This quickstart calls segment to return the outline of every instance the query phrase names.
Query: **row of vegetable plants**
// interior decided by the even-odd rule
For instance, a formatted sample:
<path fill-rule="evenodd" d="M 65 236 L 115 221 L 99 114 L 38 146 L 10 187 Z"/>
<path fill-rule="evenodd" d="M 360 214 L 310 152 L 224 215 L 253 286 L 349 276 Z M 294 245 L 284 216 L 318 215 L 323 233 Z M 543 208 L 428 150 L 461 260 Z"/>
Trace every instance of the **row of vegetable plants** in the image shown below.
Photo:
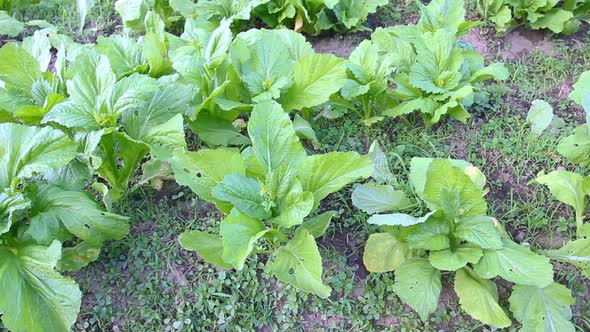
<path fill-rule="evenodd" d="M 5 144 L 0 150 L 0 257 L 0 286 L 8 295 L 0 298 L 2 324 L 12 331 L 67 331 L 75 323 L 82 294 L 73 279 L 58 273 L 80 269 L 98 258 L 102 242 L 125 237 L 129 230 L 128 218 L 113 213 L 113 205 L 138 187 L 171 175 L 225 215 L 216 234 L 187 229 L 178 239 L 184 248 L 196 251 L 206 261 L 224 268 L 242 269 L 250 255 L 269 255 L 265 268 L 274 277 L 303 291 L 327 298 L 332 290 L 322 282 L 322 259 L 315 239 L 323 235 L 335 213 L 319 209 L 322 199 L 356 181 L 372 178 L 352 193 L 352 204 L 370 215 L 368 223 L 382 226 L 382 232 L 369 236 L 363 261 L 370 272 L 395 272 L 394 292 L 424 319 L 436 309 L 442 285 L 441 273 L 454 272 L 454 286 L 463 309 L 474 318 L 495 327 L 508 327 L 512 321 L 499 303 L 494 278 L 500 277 L 515 284 L 510 300 L 510 310 L 523 327 L 539 330 L 571 330 L 571 291 L 554 281 L 551 260 L 568 261 L 587 270 L 588 245 L 583 225 L 589 177 L 569 175 L 578 190 L 572 204 L 560 170 L 539 177 L 537 181 L 547 185 L 557 198 L 576 208 L 579 237 L 557 251 L 535 252 L 512 241 L 500 222 L 487 215 L 485 177 L 476 167 L 464 161 L 414 158 L 409 174 L 392 174 L 377 142 L 365 157 L 355 152 L 309 153 L 301 140 L 316 142 L 313 119 L 318 116 L 333 118 L 355 111 L 366 125 L 417 111 L 428 127 L 448 116 L 465 122 L 469 117 L 468 108 L 486 99 L 481 82 L 506 79 L 509 73 L 501 63 L 485 66 L 483 58 L 470 45 L 457 39 L 477 24 L 466 21 L 463 1 L 437 0 L 422 6 L 419 23 L 375 30 L 370 39 L 360 43 L 347 60 L 315 52 L 302 34 L 288 29 L 251 29 L 240 33 L 241 22 L 255 15 L 273 28 L 286 26 L 312 34 L 322 30 L 351 28 L 363 22 L 381 1 L 359 1 L 362 11 L 346 1 L 302 2 L 256 1 L 118 1 L 116 5 L 127 28 L 142 31 L 99 38 L 96 45 L 80 45 L 48 25 L 20 42 L 11 42 L 0 48 L 0 131 Z M 590 141 L 586 124 L 560 144 L 560 152 L 577 164 L 588 164 Z M 571 98 L 585 107 L 588 94 L 586 73 Z M 184 135 L 187 127 L 208 147 L 190 152 Z M 397 179 L 407 177 L 413 192 L 402 192 Z M 168 32 L 184 20 L 180 37 Z"/>

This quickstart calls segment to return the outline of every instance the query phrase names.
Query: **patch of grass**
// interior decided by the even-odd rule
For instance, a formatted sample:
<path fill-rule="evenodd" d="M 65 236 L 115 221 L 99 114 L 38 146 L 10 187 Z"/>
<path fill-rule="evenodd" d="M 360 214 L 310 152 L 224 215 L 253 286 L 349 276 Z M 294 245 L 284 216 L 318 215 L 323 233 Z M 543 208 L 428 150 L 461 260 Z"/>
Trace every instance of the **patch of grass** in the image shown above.
<path fill-rule="evenodd" d="M 96 0 L 87 17 L 86 24 L 83 29 L 80 29 L 80 20 L 75 1 L 43 0 L 39 4 L 19 7 L 15 15 L 20 21 L 39 20 L 45 20 L 57 27 L 59 33 L 65 34 L 80 42 L 94 42 L 99 35 L 109 35 L 114 33 L 120 23 L 120 19 L 114 8 L 114 1 L 110 0 Z"/>

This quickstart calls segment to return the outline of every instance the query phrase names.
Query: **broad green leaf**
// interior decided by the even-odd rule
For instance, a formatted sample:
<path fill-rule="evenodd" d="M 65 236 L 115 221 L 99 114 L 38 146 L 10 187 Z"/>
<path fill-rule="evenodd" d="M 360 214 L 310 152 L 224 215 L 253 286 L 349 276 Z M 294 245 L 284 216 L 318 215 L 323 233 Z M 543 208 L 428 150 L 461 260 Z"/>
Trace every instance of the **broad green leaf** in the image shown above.
<path fill-rule="evenodd" d="M 501 240 L 500 230 L 496 225 L 497 221 L 490 217 L 482 216 L 479 216 L 463 220 L 457 223 L 454 233 L 454 236 L 461 239 L 476 245 L 483 249 L 498 249 L 502 248 L 503 244 Z"/>
<path fill-rule="evenodd" d="M 589 125 L 582 125 L 575 129 L 573 134 L 562 139 L 557 147 L 557 151 L 571 162 L 586 167 L 590 165 L 590 134 Z"/>
<path fill-rule="evenodd" d="M 490 325 L 500 328 L 504 328 L 511 325 L 511 321 L 504 311 L 498 303 L 498 294 L 496 285 L 491 281 L 479 278 L 475 273 L 467 269 L 461 269 L 456 272 L 454 286 L 455 291 L 459 297 L 459 302 L 463 310 L 476 319 Z"/>
<path fill-rule="evenodd" d="M 418 23 L 418 27 L 423 31 L 436 31 L 442 29 L 448 29 L 452 32 L 457 33 L 461 24 L 465 22 L 465 10 L 463 0 L 433 0 L 426 6 L 420 3 L 419 5 L 421 13 L 419 22 Z"/>
<path fill-rule="evenodd" d="M 279 102 L 284 106 L 285 111 L 298 110 L 313 107 L 328 101 L 331 95 L 339 91 L 344 84 L 347 78 L 346 71 L 346 66 L 343 60 L 333 55 L 327 54 L 313 54 L 300 59 L 294 66 L 294 80 L 293 84 L 281 98 Z"/>
<path fill-rule="evenodd" d="M 237 174 L 229 174 L 224 177 L 222 181 L 218 183 L 212 190 L 213 197 L 219 200 L 231 203 L 235 209 L 253 218 L 260 219 L 264 219 L 270 217 L 270 212 L 264 207 L 265 198 L 260 194 L 261 190 L 260 184 L 254 179 Z"/>
<path fill-rule="evenodd" d="M 453 166 L 451 162 L 447 160 L 434 160 L 428 170 L 426 183 L 424 189 L 423 197 L 430 209 L 435 210 L 439 209 L 445 212 L 449 216 L 453 218 L 467 218 L 476 216 L 485 215 L 487 211 L 487 203 L 483 197 L 483 193 L 459 167 Z"/>
<path fill-rule="evenodd" d="M 250 139 L 242 134 L 240 132 L 237 128 L 235 128 L 231 122 L 214 116 L 206 112 L 200 112 L 196 121 L 190 123 L 191 128 L 199 137 L 202 140 L 209 146 L 216 146 L 241 145 L 250 144 Z"/>
<path fill-rule="evenodd" d="M 412 251 L 405 242 L 400 241 L 392 233 L 375 233 L 370 235 L 365 245 L 365 248 L 363 256 L 363 262 L 366 268 L 370 272 L 387 272 L 396 270 L 398 267 L 408 259 L 412 257 L 411 253 Z"/>
<path fill-rule="evenodd" d="M 318 238 L 324 234 L 328 228 L 331 220 L 336 213 L 335 211 L 328 211 L 305 221 L 300 227 L 306 229 L 314 238 Z"/>
<path fill-rule="evenodd" d="M 548 29 L 555 33 L 559 33 L 563 31 L 565 27 L 565 23 L 573 18 L 573 13 L 569 11 L 557 8 L 554 8 L 544 13 L 540 18 L 534 21 L 529 21 L 531 28 L 536 29 Z"/>
<path fill-rule="evenodd" d="M 590 280 L 590 238 L 580 238 L 580 239 L 569 241 L 562 247 L 560 249 L 543 251 L 543 255 L 555 260 L 571 264 L 579 268 L 584 276 Z"/>
<path fill-rule="evenodd" d="M 102 242 L 108 240 L 120 240 L 129 233 L 129 218 L 107 212 L 98 205 L 87 193 L 76 191 L 67 191 L 55 186 L 41 186 L 32 204 L 32 211 L 30 217 L 30 225 L 25 233 L 31 235 L 39 244 L 48 245 L 55 239 L 65 241 L 60 235 L 61 228 L 65 228 L 68 232 L 85 241 Z"/>
<path fill-rule="evenodd" d="M 179 237 L 179 242 L 182 247 L 188 250 L 195 251 L 202 257 L 205 262 L 226 268 L 231 268 L 231 265 L 227 263 L 222 259 L 223 249 L 223 244 L 221 239 L 217 236 L 209 233 L 198 231 L 185 231 Z"/>
<path fill-rule="evenodd" d="M 81 31 L 83 29 L 86 22 L 86 18 L 90 11 L 94 5 L 94 0 L 76 0 L 77 7 L 79 18 L 80 19 L 79 24 L 79 25 Z"/>
<path fill-rule="evenodd" d="M 279 206 L 279 215 L 271 220 L 272 222 L 277 224 L 282 227 L 289 228 L 293 226 L 302 224 L 304 219 L 312 210 L 314 202 L 314 195 L 310 192 L 302 192 L 300 185 L 296 186 L 294 185 L 289 193 L 284 198 Z"/>
<path fill-rule="evenodd" d="M 470 80 L 471 83 L 475 83 L 480 82 L 491 79 L 500 80 L 505 80 L 509 78 L 509 73 L 503 63 L 494 63 L 478 70 L 471 75 Z"/>
<path fill-rule="evenodd" d="M 143 30 L 143 22 L 146 14 L 148 10 L 148 3 L 144 0 L 117 0 L 115 3 L 115 8 L 121 17 L 121 21 L 122 20 L 126 27 L 136 30 Z"/>
<path fill-rule="evenodd" d="M 464 267 L 468 263 L 477 263 L 482 256 L 483 252 L 480 248 L 468 246 L 461 246 L 453 250 L 447 249 L 436 251 L 431 251 L 429 255 L 429 260 L 430 264 L 439 270 L 454 271 Z"/>
<path fill-rule="evenodd" d="M 242 213 L 234 208 L 229 215 L 222 220 L 220 226 L 220 234 L 223 245 L 223 249 L 222 260 L 232 265 L 235 269 L 239 270 L 243 269 L 245 261 L 253 251 L 255 242 L 259 239 L 268 231 L 260 220 L 252 218 Z"/>
<path fill-rule="evenodd" d="M 130 37 L 118 35 L 112 35 L 107 38 L 100 36 L 98 37 L 96 47 L 99 52 L 107 56 L 113 69 L 118 79 L 135 72 L 147 72 L 147 63 L 143 56 L 141 45 Z"/>
<path fill-rule="evenodd" d="M 576 330 L 571 321 L 572 317 L 572 312 L 570 308 L 575 302 L 575 298 L 571 296 L 571 291 L 559 283 L 554 282 L 543 288 L 533 286 L 517 285 L 514 286 L 510 297 L 510 308 L 516 318 L 522 325 L 521 331 L 525 332 L 540 332 L 549 331 L 572 332 Z"/>
<path fill-rule="evenodd" d="M 278 249 L 271 261 L 267 263 L 267 270 L 278 279 L 292 285 L 298 289 L 315 294 L 323 298 L 329 297 L 332 289 L 322 283 L 322 260 L 314 238 L 306 229 L 300 229 L 296 233 L 294 238 Z"/>
<path fill-rule="evenodd" d="M 18 35 L 22 32 L 24 28 L 24 24 L 8 14 L 6 11 L 0 11 L 0 36 L 5 35 L 9 37 L 14 37 Z"/>
<path fill-rule="evenodd" d="M 475 271 L 481 278 L 490 279 L 499 276 L 507 280 L 517 284 L 544 287 L 553 282 L 553 268 L 548 258 L 531 252 L 530 250 L 507 239 L 503 239 L 503 248 L 496 250 L 484 250 L 484 254 L 480 261 L 473 266 Z"/>
<path fill-rule="evenodd" d="M 531 125 L 531 130 L 534 134 L 539 135 L 546 129 L 549 127 L 553 118 L 553 109 L 550 104 L 542 100 L 537 99 L 533 101 L 527 115 L 526 121 Z"/>
<path fill-rule="evenodd" d="M 403 191 L 399 190 L 395 190 L 392 186 L 386 185 L 364 184 L 354 189 L 352 196 L 353 205 L 369 214 L 399 210 L 409 207 L 411 203 Z"/>
<path fill-rule="evenodd" d="M 376 214 L 371 216 L 367 221 L 368 223 L 376 225 L 385 226 L 401 226 L 405 227 L 422 223 L 426 222 L 430 217 L 438 211 L 433 211 L 426 214 L 425 216 L 417 218 L 413 216 L 406 214 L 401 213 L 383 214 Z"/>
<path fill-rule="evenodd" d="M 255 106 L 252 112 L 248 125 L 248 131 L 256 157 L 267 173 L 275 169 L 281 164 L 285 162 L 290 163 L 295 170 L 305 157 L 305 152 L 297 137 L 291 121 L 288 116 L 276 102 L 270 101 L 266 101 Z"/>
<path fill-rule="evenodd" d="M 0 246 L 0 287 L 3 293 L 0 299 L 0 310 L 4 326 L 10 330 L 15 331 L 41 332 L 45 331 L 68 332 L 75 322 L 80 308 L 82 294 L 74 280 L 68 277 L 62 276 L 54 270 L 61 254 L 61 244 L 55 240 L 49 247 L 35 245 L 21 246 L 14 248 Z"/>
<path fill-rule="evenodd" d="M 73 247 L 63 248 L 61 258 L 57 266 L 59 271 L 78 271 L 92 262 L 96 261 L 100 255 L 102 244 L 92 241 L 83 241 Z"/>
<path fill-rule="evenodd" d="M 42 73 L 39 64 L 35 58 L 22 47 L 14 43 L 6 43 L 0 50 L 0 80 L 5 83 L 7 88 L 11 87 L 22 91 L 26 94 L 30 96 L 33 83 L 41 77 Z"/>
<path fill-rule="evenodd" d="M 206 63 L 213 68 L 218 67 L 225 59 L 228 55 L 228 51 L 233 37 L 230 27 L 231 21 L 229 20 L 222 20 L 222 21 L 218 28 L 212 33 L 206 48 L 205 51 L 205 55 Z"/>
<path fill-rule="evenodd" d="M 367 178 L 373 173 L 374 167 L 372 162 L 367 156 L 362 156 L 355 152 L 331 152 L 326 154 L 309 156 L 304 159 L 303 163 L 299 169 L 298 177 L 301 181 L 304 191 L 308 191 L 313 192 L 315 199 L 314 206 L 318 206 L 320 201 L 328 195 L 341 189 L 345 186 L 359 179 Z"/>
<path fill-rule="evenodd" d="M 444 214 L 439 211 L 427 217 L 427 221 L 416 224 L 416 231 L 408 236 L 407 241 L 411 248 L 431 250 L 442 250 L 450 247 L 450 241 L 449 234 L 451 230 L 449 223 Z"/>
<path fill-rule="evenodd" d="M 176 182 L 181 185 L 186 185 L 201 198 L 208 201 L 216 204 L 218 208 L 224 212 L 229 213 L 231 209 L 231 205 L 220 201 L 214 198 L 211 193 L 212 189 L 228 175 L 233 174 L 242 175 L 246 175 L 246 166 L 242 157 L 238 151 L 221 149 L 213 150 L 204 149 L 194 152 L 176 151 L 170 161 L 174 171 Z"/>
<path fill-rule="evenodd" d="M 438 305 L 440 293 L 442 289 L 440 272 L 429 264 L 427 260 L 423 259 L 415 259 L 406 261 L 399 265 L 395 271 L 395 282 L 392 288 L 396 294 L 400 298 L 417 312 L 422 320 L 427 320 L 428 316 L 435 311 Z"/>
<path fill-rule="evenodd" d="M 33 36 L 28 37 L 23 40 L 22 47 L 31 55 L 37 60 L 41 72 L 46 72 L 51 61 L 52 56 L 51 51 L 52 46 L 48 37 L 49 30 L 44 29 L 42 30 L 38 30 L 34 32 Z M 35 85 L 32 86 L 35 88 Z"/>
<path fill-rule="evenodd" d="M 422 196 L 426 182 L 427 178 L 428 171 L 433 161 L 438 159 L 432 158 L 426 158 L 414 157 L 411 161 L 410 168 L 410 172 L 409 179 L 415 190 L 418 195 Z M 449 159 L 449 161 L 455 166 L 464 169 L 472 165 L 466 161 Z"/>
<path fill-rule="evenodd" d="M 540 183 L 547 186 L 553 195 L 560 201 L 574 208 L 576 214 L 576 218 L 579 228 L 584 218 L 585 210 L 587 202 L 586 198 L 586 194 L 584 190 L 584 178 L 579 174 L 567 171 L 557 170 L 547 174 L 541 174 L 534 180 Z"/>
<path fill-rule="evenodd" d="M 71 160 L 76 156 L 76 144 L 60 131 L 49 127 L 39 128 L 6 123 L 8 124 L 0 124 L 0 141 L 4 143 L 0 148 L 0 187 L 5 188 L 16 184 L 14 179 L 25 179 L 37 174 L 41 174 L 51 169 L 66 165 Z"/>
<path fill-rule="evenodd" d="M 310 140 L 316 149 L 319 146 L 319 142 L 316 136 L 315 132 L 309 122 L 307 121 L 297 114 L 295 114 L 293 121 L 293 125 L 296 133 L 299 138 L 303 139 Z"/>

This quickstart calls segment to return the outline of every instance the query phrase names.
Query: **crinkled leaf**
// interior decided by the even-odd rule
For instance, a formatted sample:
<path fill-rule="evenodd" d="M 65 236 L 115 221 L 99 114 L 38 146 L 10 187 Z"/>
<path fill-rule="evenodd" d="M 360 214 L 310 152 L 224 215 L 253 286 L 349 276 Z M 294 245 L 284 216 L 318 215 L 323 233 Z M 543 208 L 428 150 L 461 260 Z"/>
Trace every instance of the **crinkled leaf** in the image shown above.
<path fill-rule="evenodd" d="M 5 327 L 13 331 L 21 331 L 40 332 L 49 330 L 68 332 L 76 320 L 80 307 L 82 295 L 76 282 L 71 278 L 62 276 L 54 270 L 61 254 L 61 244 L 55 240 L 49 247 L 35 245 L 19 246 L 15 248 L 0 247 L 0 287 L 3 293 L 0 299 L 0 313 L 2 313 L 2 321 Z"/>
<path fill-rule="evenodd" d="M 234 208 L 247 215 L 253 218 L 262 219 L 268 218 L 270 216 L 270 212 L 265 209 L 264 204 L 265 198 L 260 194 L 261 190 L 260 184 L 254 179 L 237 174 L 229 174 L 212 189 L 212 196 L 219 200 L 228 202 L 232 204 Z"/>
<path fill-rule="evenodd" d="M 455 271 L 464 267 L 468 263 L 477 263 L 482 256 L 483 252 L 480 248 L 468 246 L 461 246 L 453 250 L 451 249 L 447 249 L 436 251 L 431 251 L 428 258 L 431 265 L 440 270 Z"/>

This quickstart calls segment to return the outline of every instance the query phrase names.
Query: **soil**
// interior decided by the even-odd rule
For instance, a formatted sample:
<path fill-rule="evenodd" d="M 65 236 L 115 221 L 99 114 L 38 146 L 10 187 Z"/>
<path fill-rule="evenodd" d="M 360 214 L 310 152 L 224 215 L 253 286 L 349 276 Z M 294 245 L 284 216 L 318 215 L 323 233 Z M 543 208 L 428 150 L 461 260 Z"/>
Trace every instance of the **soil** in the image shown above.
<path fill-rule="evenodd" d="M 545 35 L 542 31 L 530 30 L 526 30 L 522 28 L 518 28 L 501 39 L 504 45 L 504 50 L 502 53 L 502 57 L 507 60 L 516 60 L 527 54 L 529 54 L 535 51 L 539 51 L 549 56 L 553 56 L 556 55 L 555 44 L 551 41 L 545 39 Z"/>

